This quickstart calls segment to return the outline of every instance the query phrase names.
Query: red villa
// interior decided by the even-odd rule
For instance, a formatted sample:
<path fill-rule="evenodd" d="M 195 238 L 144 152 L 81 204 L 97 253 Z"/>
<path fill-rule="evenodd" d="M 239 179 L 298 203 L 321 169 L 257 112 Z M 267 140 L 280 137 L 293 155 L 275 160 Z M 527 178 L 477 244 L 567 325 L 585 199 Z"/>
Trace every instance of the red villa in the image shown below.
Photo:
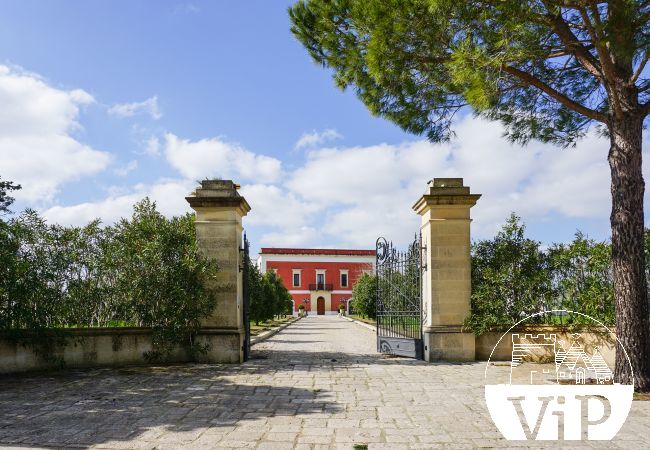
<path fill-rule="evenodd" d="M 352 289 L 358 278 L 364 273 L 373 273 L 375 261 L 375 250 L 315 249 L 291 248 L 261 248 L 258 264 L 262 273 L 273 269 L 283 281 L 293 298 L 294 306 L 294 314 L 296 314 L 300 304 L 304 304 L 305 310 L 314 315 L 337 314 L 340 303 L 346 304 L 352 296 Z"/>

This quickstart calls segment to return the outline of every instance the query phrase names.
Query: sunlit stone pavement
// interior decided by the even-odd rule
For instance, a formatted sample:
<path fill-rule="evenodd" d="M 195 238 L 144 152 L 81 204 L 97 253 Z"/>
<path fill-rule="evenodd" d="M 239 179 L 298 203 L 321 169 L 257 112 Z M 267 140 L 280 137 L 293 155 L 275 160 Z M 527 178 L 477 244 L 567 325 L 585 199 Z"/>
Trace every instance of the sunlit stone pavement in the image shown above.
<path fill-rule="evenodd" d="M 267 341 L 255 346 L 252 360 L 242 365 L 193 365 L 166 367 L 137 367 L 0 378 L 0 444 L 1 448 L 76 447 L 165 449 L 188 448 L 350 448 L 357 444 L 367 444 L 369 448 L 430 448 L 523 447 L 527 442 L 504 441 L 489 417 L 483 398 L 484 364 L 431 364 L 407 359 L 383 357 L 375 353 L 375 334 L 366 328 L 334 316 L 304 318 Z M 613 442 L 566 442 L 564 448 L 650 448 L 650 402 L 636 401 L 625 425 Z M 530 442 L 535 447 L 556 447 L 556 442 Z M 508 371 L 506 366 L 489 369 Z"/>

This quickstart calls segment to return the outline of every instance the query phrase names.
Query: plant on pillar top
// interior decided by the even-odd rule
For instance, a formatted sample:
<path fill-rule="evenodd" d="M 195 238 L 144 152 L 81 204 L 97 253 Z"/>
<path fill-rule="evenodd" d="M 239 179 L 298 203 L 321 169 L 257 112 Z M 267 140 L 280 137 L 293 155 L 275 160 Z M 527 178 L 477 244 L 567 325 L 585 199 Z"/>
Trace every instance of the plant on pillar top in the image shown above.
<path fill-rule="evenodd" d="M 533 138 L 563 146 L 573 145 L 593 125 L 609 139 L 612 205 L 610 220 L 612 233 L 612 261 L 618 337 L 631 358 L 637 390 L 650 391 L 650 328 L 644 256 L 644 233 L 642 157 L 642 129 L 650 108 L 650 81 L 644 68 L 650 57 L 650 2 L 638 0 L 587 1 L 545 0 L 300 0 L 289 9 L 293 32 L 317 62 L 333 69 L 336 84 L 341 88 L 351 86 L 373 114 L 384 116 L 409 132 L 426 135 L 431 141 L 448 140 L 452 134 L 453 116 L 466 106 L 479 115 L 503 123 L 510 140 L 524 144 Z M 630 384 L 632 375 L 624 355 L 617 354 L 615 374 L 617 381 Z"/>

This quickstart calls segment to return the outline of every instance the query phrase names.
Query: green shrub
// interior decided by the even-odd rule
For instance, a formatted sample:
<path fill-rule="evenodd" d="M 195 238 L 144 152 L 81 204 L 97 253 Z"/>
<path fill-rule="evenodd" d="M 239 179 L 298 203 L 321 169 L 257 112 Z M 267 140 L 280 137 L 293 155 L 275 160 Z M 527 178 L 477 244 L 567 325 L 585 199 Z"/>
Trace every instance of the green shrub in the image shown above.
<path fill-rule="evenodd" d="M 472 264 L 471 273 L 472 281 L 471 314 L 465 324 L 477 334 L 493 329 L 507 328 L 528 315 L 541 311 L 552 295 L 552 289 L 548 257 L 541 251 L 539 242 L 528 239 L 524 236 L 525 227 L 513 213 L 494 239 L 480 241 L 472 245 Z"/>
<path fill-rule="evenodd" d="M 195 233 L 194 216 L 189 214 L 168 219 L 155 210 L 155 204 L 146 199 L 136 205 L 131 220 L 122 219 L 115 227 L 113 263 L 118 269 L 117 290 L 121 298 L 128 298 L 124 313 L 139 325 L 152 328 L 154 348 L 149 356 L 152 360 L 164 359 L 175 345 L 179 343 L 191 351 L 205 352 L 206 348 L 197 346 L 193 339 L 200 326 L 200 319 L 207 317 L 214 311 L 215 299 L 205 288 L 205 282 L 216 274 L 216 264 L 200 256 L 197 249 Z"/>
<path fill-rule="evenodd" d="M 582 232 L 577 232 L 572 242 L 567 244 L 553 244 L 546 250 L 542 250 L 539 242 L 525 238 L 525 227 L 513 213 L 494 239 L 476 242 L 472 246 L 472 280 L 471 313 L 464 325 L 477 334 L 492 330 L 504 331 L 531 314 L 561 309 L 582 313 L 608 324 L 614 324 L 614 307 L 611 262 L 611 243 L 590 240 Z M 534 320 L 551 324 L 584 324 L 586 319 L 579 315 L 565 315 L 543 314 Z M 646 239 L 650 239 L 650 232 L 646 229 Z M 650 264 L 650 255 L 646 259 Z"/>
<path fill-rule="evenodd" d="M 134 213 L 130 219 L 123 219 L 114 226 L 101 227 L 98 220 L 83 227 L 66 227 L 48 224 L 33 211 L 29 210 L 9 222 L 0 221 L 0 330 L 4 335 L 33 346 L 44 354 L 52 353 L 52 347 L 61 344 L 61 330 L 68 328 L 113 326 L 119 324 L 153 328 L 153 351 L 147 356 L 152 359 L 164 359 L 176 344 L 193 352 L 205 350 L 194 345 L 194 337 L 200 326 L 200 319 L 209 315 L 214 310 L 215 300 L 204 288 L 204 283 L 216 275 L 216 264 L 200 256 L 197 251 L 193 214 L 167 219 L 156 211 L 155 204 L 146 199 L 134 206 Z"/>
<path fill-rule="evenodd" d="M 613 324 L 615 320 L 614 305 L 614 296 L 611 263 L 611 244 L 604 242 L 597 242 L 587 238 L 582 232 L 577 232 L 573 241 L 568 244 L 555 244 L 549 250 L 552 267 L 552 275 L 556 290 L 556 303 L 558 308 L 582 313 L 608 324 Z M 570 323 L 583 323 L 586 319 L 578 314 L 565 319 Z"/>
<path fill-rule="evenodd" d="M 357 281 L 353 288 L 352 295 L 352 304 L 355 314 L 374 319 L 376 318 L 376 311 L 377 281 L 376 277 L 368 274 L 364 273 Z"/>
<path fill-rule="evenodd" d="M 291 295 L 280 278 L 272 270 L 262 274 L 253 262 L 251 261 L 249 273 L 250 311 L 250 319 L 258 325 L 260 322 L 272 319 L 277 316 L 292 314 L 293 303 Z"/>

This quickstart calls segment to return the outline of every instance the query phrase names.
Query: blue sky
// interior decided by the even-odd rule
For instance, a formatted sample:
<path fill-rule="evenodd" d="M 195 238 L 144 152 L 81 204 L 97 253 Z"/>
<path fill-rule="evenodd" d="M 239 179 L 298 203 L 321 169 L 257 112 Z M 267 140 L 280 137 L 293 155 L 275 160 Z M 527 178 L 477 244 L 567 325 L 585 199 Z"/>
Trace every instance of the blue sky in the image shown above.
<path fill-rule="evenodd" d="M 458 119 L 458 139 L 446 145 L 433 145 L 416 136 L 408 135 L 384 119 L 372 117 L 353 93 L 336 90 L 329 71 L 313 63 L 289 31 L 286 1 L 35 1 L 4 2 L 0 25 L 0 100 L 7 106 L 0 116 L 0 176 L 25 185 L 14 208 L 35 207 L 51 221 L 79 224 L 97 216 L 109 223 L 129 213 L 133 201 L 150 194 L 166 215 L 186 212 L 184 197 L 200 178 L 217 176 L 238 181 L 253 210 L 245 223 L 254 246 L 331 246 L 372 247 L 378 233 L 404 243 L 418 227 L 418 218 L 410 208 L 424 190 L 427 179 L 439 176 L 462 176 L 474 191 L 485 194 L 474 211 L 473 233 L 476 238 L 491 237 L 511 210 L 525 218 L 531 236 L 544 242 L 568 241 L 578 227 L 597 239 L 608 238 L 609 193 L 606 142 L 590 135 L 574 149 L 562 150 L 535 143 L 524 149 L 511 146 L 500 137 L 500 126 L 466 116 Z"/>

